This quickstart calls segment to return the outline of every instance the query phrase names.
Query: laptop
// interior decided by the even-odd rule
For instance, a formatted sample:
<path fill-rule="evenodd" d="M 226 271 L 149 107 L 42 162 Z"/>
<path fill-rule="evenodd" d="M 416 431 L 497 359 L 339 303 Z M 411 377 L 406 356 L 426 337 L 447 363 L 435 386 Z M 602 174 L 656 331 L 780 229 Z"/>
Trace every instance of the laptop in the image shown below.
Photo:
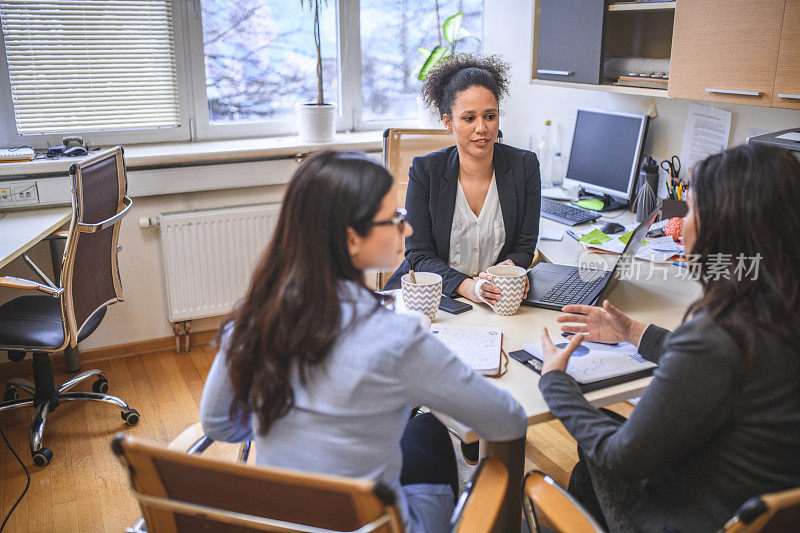
<path fill-rule="evenodd" d="M 634 257 L 661 208 L 660 201 L 655 210 L 635 229 L 611 271 L 545 263 L 536 264 L 528 273 L 532 288 L 521 304 L 555 310 L 561 310 L 563 306 L 572 304 L 593 305 L 599 303 L 615 288 L 621 276 L 627 274 L 632 267 Z"/>

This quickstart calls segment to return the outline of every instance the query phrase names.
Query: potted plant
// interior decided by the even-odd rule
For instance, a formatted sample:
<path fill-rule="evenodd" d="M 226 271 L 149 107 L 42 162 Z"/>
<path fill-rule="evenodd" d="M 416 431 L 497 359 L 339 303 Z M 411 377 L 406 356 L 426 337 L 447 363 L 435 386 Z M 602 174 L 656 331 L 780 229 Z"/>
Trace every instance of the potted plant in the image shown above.
<path fill-rule="evenodd" d="M 441 33 L 437 31 L 438 45 L 431 49 L 421 47 L 417 50 L 424 57 L 424 62 L 417 76 L 418 81 L 425 81 L 429 74 L 442 60 L 455 54 L 457 45 L 462 40 L 468 37 L 476 38 L 469 31 L 462 27 L 463 13 L 460 9 L 457 13 L 447 18 L 441 27 Z M 420 96 L 418 102 L 418 114 L 421 127 L 440 127 L 440 117 L 436 116 L 436 110 L 427 110 Z M 436 4 L 437 22 L 438 25 L 438 0 Z M 447 44 L 442 43 L 442 34 Z"/>
<path fill-rule="evenodd" d="M 322 60 L 320 32 L 320 3 L 327 0 L 300 0 L 300 4 L 304 7 L 307 1 L 310 10 L 314 15 L 313 28 L 317 59 L 316 69 L 317 79 L 317 96 L 315 101 L 310 103 L 299 103 L 296 107 L 300 139 L 307 142 L 325 142 L 331 140 L 335 134 L 336 104 L 324 101 Z"/>

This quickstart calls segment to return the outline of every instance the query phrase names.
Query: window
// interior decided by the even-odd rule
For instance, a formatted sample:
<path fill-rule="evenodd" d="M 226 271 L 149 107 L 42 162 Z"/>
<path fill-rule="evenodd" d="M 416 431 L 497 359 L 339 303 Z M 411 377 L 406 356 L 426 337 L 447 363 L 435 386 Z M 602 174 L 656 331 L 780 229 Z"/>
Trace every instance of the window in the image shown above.
<path fill-rule="evenodd" d="M 295 132 L 295 105 L 314 100 L 316 92 L 316 53 L 312 29 L 313 13 L 298 0 L 103 0 L 0 0 L 0 99 L 13 104 L 0 106 L 0 143 L 43 145 L 57 141 L 65 134 L 80 134 L 97 144 L 289 134 Z M 323 0 L 320 31 L 325 100 L 339 104 L 338 130 L 376 129 L 413 122 L 419 111 L 417 74 L 424 61 L 417 48 L 431 48 L 440 42 L 440 27 L 451 14 L 464 11 L 462 26 L 473 36 L 459 40 L 456 52 L 481 52 L 483 0 Z"/>
<path fill-rule="evenodd" d="M 206 93 L 210 124 L 219 124 L 244 121 L 261 122 L 292 117 L 296 103 L 311 101 L 316 92 L 316 51 L 312 32 L 313 14 L 308 7 L 302 8 L 299 1 L 291 2 L 284 0 L 202 0 L 203 43 Z M 321 43 L 324 90 L 327 101 L 337 102 L 337 67 L 336 14 L 332 3 L 322 6 L 321 21 Z"/>
<path fill-rule="evenodd" d="M 0 16 L 10 90 L 4 95 L 13 104 L 9 107 L 17 135 L 24 136 L 147 129 L 178 129 L 181 121 L 179 103 L 172 9 L 169 0 L 130 0 L 120 3 L 97 1 L 26 2 L 0 0 Z"/>
<path fill-rule="evenodd" d="M 362 121 L 396 119 L 414 119 L 420 111 L 418 99 L 422 83 L 417 78 L 425 58 L 418 52 L 418 48 L 433 49 L 436 45 L 447 44 L 442 38 L 441 28 L 446 19 L 459 11 L 463 12 L 462 25 L 473 36 L 460 39 L 456 44 L 456 53 L 481 53 L 482 19 L 483 6 L 481 0 L 448 0 L 411 2 L 406 1 L 361 0 L 360 14 L 362 62 Z"/>

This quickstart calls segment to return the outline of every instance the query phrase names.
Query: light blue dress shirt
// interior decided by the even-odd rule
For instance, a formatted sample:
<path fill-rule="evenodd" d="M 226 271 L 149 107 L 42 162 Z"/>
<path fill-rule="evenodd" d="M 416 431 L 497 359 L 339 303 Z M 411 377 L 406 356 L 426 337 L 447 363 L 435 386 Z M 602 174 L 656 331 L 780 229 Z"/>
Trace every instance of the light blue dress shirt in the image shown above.
<path fill-rule="evenodd" d="M 258 420 L 253 415 L 247 424 L 238 423 L 229 417 L 233 393 L 226 363 L 225 341 L 214 362 L 205 385 L 201 405 L 201 419 L 204 431 L 215 440 L 234 442 L 255 440 L 258 464 L 381 481 L 393 489 L 408 532 L 443 531 L 453 506 L 451 490 L 441 485 L 401 485 L 399 480 L 402 463 L 400 442 L 412 405 L 423 405 L 459 420 L 487 440 L 504 441 L 522 438 L 527 430 L 524 410 L 509 394 L 494 387 L 488 379 L 476 373 L 421 326 L 418 320 L 378 306 L 372 293 L 354 282 L 343 282 L 340 292 L 343 325 L 355 319 L 357 324 L 339 338 L 321 365 L 308 373 L 310 379 L 302 386 L 296 371 L 292 377 L 295 403 L 286 416 L 274 421 L 267 435 L 258 435 Z"/>

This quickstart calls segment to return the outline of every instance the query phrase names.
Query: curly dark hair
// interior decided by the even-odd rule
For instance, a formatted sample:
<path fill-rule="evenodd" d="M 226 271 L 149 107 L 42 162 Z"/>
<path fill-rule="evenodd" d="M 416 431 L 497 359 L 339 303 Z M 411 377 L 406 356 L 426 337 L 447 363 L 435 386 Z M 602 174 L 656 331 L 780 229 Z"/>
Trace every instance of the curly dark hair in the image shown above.
<path fill-rule="evenodd" d="M 444 60 L 431 71 L 422 88 L 422 96 L 427 105 L 439 112 L 439 116 L 452 114 L 452 107 L 457 96 L 463 91 L 474 86 L 483 87 L 491 91 L 499 102 L 508 90 L 508 74 L 509 66 L 501 57 L 496 55 L 479 58 L 467 55 L 456 55 Z"/>

